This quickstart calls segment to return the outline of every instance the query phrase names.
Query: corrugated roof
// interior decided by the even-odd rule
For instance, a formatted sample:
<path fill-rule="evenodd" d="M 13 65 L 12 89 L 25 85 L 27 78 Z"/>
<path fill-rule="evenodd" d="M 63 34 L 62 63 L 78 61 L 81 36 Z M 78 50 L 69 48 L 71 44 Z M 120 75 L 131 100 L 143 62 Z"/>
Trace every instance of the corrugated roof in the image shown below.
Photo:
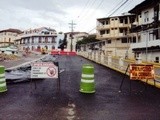
<path fill-rule="evenodd" d="M 157 3 L 160 3 L 160 0 L 146 0 L 142 2 L 129 11 L 129 13 L 134 13 L 138 14 L 141 13 L 142 10 L 155 6 Z"/>
<path fill-rule="evenodd" d="M 18 34 L 22 33 L 22 31 L 18 29 L 8 28 L 10 29 L 1 30 L 0 33 L 5 32 L 9 32 L 18 33 Z"/>

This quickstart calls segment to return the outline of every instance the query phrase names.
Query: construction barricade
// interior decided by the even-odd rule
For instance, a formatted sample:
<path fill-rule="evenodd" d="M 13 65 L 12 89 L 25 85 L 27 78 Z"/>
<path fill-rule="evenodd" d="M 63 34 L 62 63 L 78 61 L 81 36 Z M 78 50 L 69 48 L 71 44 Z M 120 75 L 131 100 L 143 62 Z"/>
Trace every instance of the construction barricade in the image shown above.
<path fill-rule="evenodd" d="M 84 64 L 82 68 L 82 73 L 80 87 L 80 92 L 85 93 L 94 93 L 95 91 L 95 87 L 94 72 L 94 66 L 89 64 Z"/>
<path fill-rule="evenodd" d="M 4 92 L 7 91 L 6 81 L 5 76 L 5 67 L 4 66 L 0 66 L 0 92 Z"/>

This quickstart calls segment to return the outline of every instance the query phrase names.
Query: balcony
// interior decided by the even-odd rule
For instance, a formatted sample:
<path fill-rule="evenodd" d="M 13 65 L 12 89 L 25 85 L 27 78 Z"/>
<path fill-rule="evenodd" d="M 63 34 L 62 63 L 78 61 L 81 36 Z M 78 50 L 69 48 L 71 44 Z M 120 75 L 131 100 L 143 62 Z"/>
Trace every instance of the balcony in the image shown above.
<path fill-rule="evenodd" d="M 34 36 L 40 37 L 42 36 L 46 37 L 44 36 L 48 37 L 46 36 L 52 36 L 56 37 L 57 36 L 56 32 L 55 34 L 44 34 L 36 33 L 33 33 L 29 34 L 23 34 L 17 37 L 20 38 L 25 38 L 29 37 L 27 38 Z"/>
<path fill-rule="evenodd" d="M 160 46 L 160 39 L 156 40 L 148 41 L 148 44 L 145 40 L 145 42 L 135 43 L 131 44 L 131 48 L 133 49 L 138 48 L 145 48 L 146 46 L 149 47 Z"/>
<path fill-rule="evenodd" d="M 110 29 L 110 25 L 100 25 L 102 26 L 97 26 L 97 30 L 99 30 Z"/>
<path fill-rule="evenodd" d="M 128 28 L 132 26 L 129 24 L 119 23 L 117 26 L 120 28 Z"/>

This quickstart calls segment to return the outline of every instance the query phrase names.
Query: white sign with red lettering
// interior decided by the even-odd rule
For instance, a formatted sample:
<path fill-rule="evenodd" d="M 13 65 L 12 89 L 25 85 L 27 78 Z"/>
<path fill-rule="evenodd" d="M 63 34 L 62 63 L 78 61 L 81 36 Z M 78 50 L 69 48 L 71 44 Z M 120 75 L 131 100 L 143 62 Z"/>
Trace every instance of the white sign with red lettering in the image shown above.
<path fill-rule="evenodd" d="M 33 63 L 31 67 L 31 78 L 58 78 L 58 67 L 51 62 L 35 62 L 37 63 Z"/>

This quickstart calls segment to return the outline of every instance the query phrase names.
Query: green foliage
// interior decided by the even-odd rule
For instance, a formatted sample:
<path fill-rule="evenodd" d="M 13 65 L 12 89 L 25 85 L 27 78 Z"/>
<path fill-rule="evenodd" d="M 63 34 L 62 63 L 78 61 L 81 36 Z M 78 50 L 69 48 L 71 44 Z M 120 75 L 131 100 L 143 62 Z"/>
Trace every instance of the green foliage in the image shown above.
<path fill-rule="evenodd" d="M 85 44 L 99 41 L 100 40 L 97 40 L 95 35 L 91 35 L 87 37 L 86 37 L 80 41 L 77 42 L 77 45 Z"/>

